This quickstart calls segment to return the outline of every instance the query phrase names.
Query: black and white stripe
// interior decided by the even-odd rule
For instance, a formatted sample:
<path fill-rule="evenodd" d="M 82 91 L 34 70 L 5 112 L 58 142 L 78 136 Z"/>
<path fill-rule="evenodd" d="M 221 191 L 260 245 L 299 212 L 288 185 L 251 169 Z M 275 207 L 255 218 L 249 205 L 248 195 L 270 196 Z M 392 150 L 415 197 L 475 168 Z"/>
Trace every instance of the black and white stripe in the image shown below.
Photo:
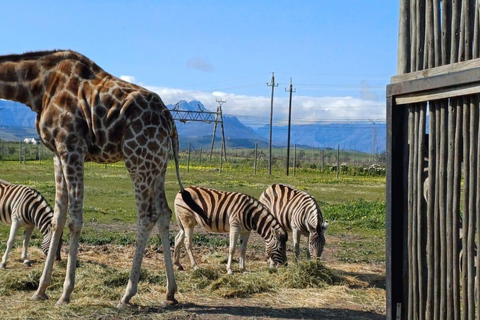
<path fill-rule="evenodd" d="M 51 227 L 51 222 L 54 214 L 53 210 L 46 200 L 38 191 L 23 185 L 17 185 L 1 180 L 0 181 L 0 222 L 4 224 L 11 225 L 9 237 L 5 253 L 0 264 L 0 268 L 6 268 L 8 255 L 14 244 L 16 233 L 20 227 L 24 227 L 23 248 L 21 257 L 24 261 L 24 265 L 30 266 L 27 251 L 31 235 L 36 226 L 43 235 L 42 248 L 43 252 L 47 255 L 52 236 Z M 58 247 L 56 255 L 58 260 L 60 260 L 60 256 L 61 242 Z"/>
<path fill-rule="evenodd" d="M 191 250 L 194 227 L 199 224 L 208 231 L 218 233 L 230 233 L 230 239 L 229 254 L 227 266 L 227 273 L 232 274 L 231 263 L 237 241 L 240 238 L 240 269 L 245 271 L 245 255 L 247 243 L 251 230 L 257 232 L 264 240 L 266 244 L 266 253 L 269 260 L 270 266 L 277 266 L 286 264 L 286 248 L 287 234 L 275 218 L 258 200 L 251 196 L 242 193 L 221 191 L 207 188 L 192 186 L 177 194 L 175 201 L 175 213 L 180 230 L 175 239 L 174 262 L 178 269 L 183 269 L 179 261 L 181 244 L 184 242 L 194 270 L 197 266 Z"/>
<path fill-rule="evenodd" d="M 317 202 L 310 194 L 287 185 L 281 184 L 273 184 L 266 189 L 260 197 L 259 201 L 266 206 L 271 213 L 276 217 L 286 231 L 293 234 L 293 238 L 295 254 L 295 259 L 298 260 L 300 250 L 299 246 L 300 242 L 300 236 L 304 235 L 309 237 L 309 245 L 306 256 L 310 259 L 310 255 L 316 258 L 321 258 L 325 243 L 325 238 L 324 234 L 328 226 L 328 221 L 324 221 L 321 210 Z"/>

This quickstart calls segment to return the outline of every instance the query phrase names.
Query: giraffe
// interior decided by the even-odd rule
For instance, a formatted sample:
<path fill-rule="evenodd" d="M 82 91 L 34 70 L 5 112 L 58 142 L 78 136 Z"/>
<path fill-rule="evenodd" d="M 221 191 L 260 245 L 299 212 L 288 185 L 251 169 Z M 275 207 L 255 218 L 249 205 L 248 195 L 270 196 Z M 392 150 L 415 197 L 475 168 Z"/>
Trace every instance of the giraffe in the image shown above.
<path fill-rule="evenodd" d="M 56 248 L 66 221 L 66 212 L 69 211 L 70 246 L 63 292 L 56 305 L 69 304 L 75 281 L 75 270 L 80 233 L 83 225 L 82 212 L 84 189 L 84 162 L 89 161 L 100 163 L 111 163 L 123 160 L 132 180 L 137 210 L 137 241 L 127 288 L 117 307 L 131 306 L 131 298 L 136 294 L 142 260 L 148 237 L 156 223 L 159 230 L 163 247 L 167 279 L 166 304 L 178 304 L 174 296 L 177 288 L 174 276 L 169 241 L 169 225 L 172 213 L 167 204 L 164 187 L 169 147 L 173 150 L 177 177 L 180 190 L 184 190 L 180 179 L 178 161 L 178 133 L 172 116 L 158 95 L 143 88 L 112 76 L 86 57 L 72 50 L 53 50 L 0 56 L 0 98 L 16 101 L 26 105 L 36 112 L 36 129 L 42 141 L 54 154 L 54 169 L 56 189 L 53 225 L 54 235 L 38 287 L 32 299 L 37 300 L 49 299 L 45 291 L 50 284 Z"/>

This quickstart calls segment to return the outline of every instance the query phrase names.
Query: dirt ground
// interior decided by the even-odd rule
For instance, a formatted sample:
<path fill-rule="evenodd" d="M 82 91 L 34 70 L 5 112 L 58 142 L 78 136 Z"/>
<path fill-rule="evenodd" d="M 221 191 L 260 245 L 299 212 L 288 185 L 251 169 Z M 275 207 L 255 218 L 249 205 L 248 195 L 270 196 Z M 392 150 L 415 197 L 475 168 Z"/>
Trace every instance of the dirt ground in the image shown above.
<path fill-rule="evenodd" d="M 338 260 L 336 252 L 339 248 L 334 244 L 346 239 L 329 235 L 322 259 L 325 266 L 341 278 L 341 282 L 324 288 L 287 289 L 283 288 L 277 291 L 253 294 L 245 298 L 224 298 L 182 288 L 180 282 L 176 298 L 180 303 L 175 306 L 165 306 L 163 302 L 165 291 L 164 286 L 149 287 L 144 283 L 139 283 L 139 294 L 133 298 L 134 307 L 127 315 L 120 313 L 115 315 L 113 304 L 107 313 L 97 313 L 94 319 L 211 319 L 215 320 L 226 319 L 236 320 L 241 319 L 333 319 L 337 320 L 350 319 L 385 319 L 385 263 L 346 263 Z M 79 260 L 108 265 L 120 269 L 130 270 L 134 246 L 116 246 L 106 245 L 98 246 L 80 245 Z M 252 234 L 247 251 L 247 271 L 254 272 L 254 264 L 262 262 L 264 252 L 263 241 L 257 234 Z M 158 248 L 149 248 L 146 252 L 142 267 L 149 270 L 163 270 L 163 256 Z M 0 297 L 0 304 L 14 308 L 13 304 L 25 305 L 33 292 L 24 291 L 9 297 Z M 211 250 L 207 247 L 194 246 L 194 254 L 202 266 L 202 256 L 207 256 Z M 181 261 L 186 270 L 177 272 L 190 272 L 191 268 L 187 257 L 183 252 Z M 74 292 L 71 305 L 66 308 L 75 308 L 75 301 L 81 298 Z M 66 259 L 68 245 L 64 245 L 61 256 Z M 288 247 L 289 251 L 288 256 L 292 256 L 292 245 L 289 239 Z M 223 247 L 219 250 L 227 256 L 228 249 Z M 39 258 L 35 263 L 43 265 L 43 258 Z M 176 225 L 172 225 L 173 235 L 177 230 Z M 42 319 L 49 319 L 47 312 Z M 12 258 L 19 252 L 17 247 L 16 253 L 12 253 Z M 96 303 L 87 301 L 86 306 Z M 52 295 L 51 299 L 59 298 Z"/>
<path fill-rule="evenodd" d="M 282 289 L 281 291 L 256 294 L 246 298 L 214 298 L 180 290 L 176 297 L 180 304 L 172 307 L 159 306 L 167 319 L 284 319 L 381 319 L 385 319 L 385 263 L 345 263 L 338 260 L 336 253 L 338 249 L 335 243 L 347 240 L 329 234 L 327 238 L 328 243 L 323 253 L 322 260 L 327 267 L 342 278 L 342 284 L 320 289 Z M 254 259 L 261 260 L 264 253 L 263 241 L 257 234 L 252 233 L 247 251 L 247 269 L 250 260 Z M 159 268 L 158 263 L 163 263 L 163 255 L 147 251 L 143 267 L 150 268 Z M 139 307 L 139 315 L 154 314 L 160 310 L 142 302 L 145 307 Z M 201 248 L 194 245 L 194 254 L 198 262 L 202 260 L 202 256 L 210 253 L 208 248 Z M 183 251 L 181 261 L 186 270 L 191 270 L 188 258 Z M 291 239 L 287 245 L 289 258 L 293 255 Z M 175 235 L 178 229 L 176 225 L 172 224 L 171 229 Z M 302 248 L 306 247 L 306 240 L 302 237 Z M 224 248 L 224 253 L 227 258 L 228 249 Z M 197 227 L 195 232 L 205 232 Z M 220 235 L 227 239 L 229 235 Z"/>

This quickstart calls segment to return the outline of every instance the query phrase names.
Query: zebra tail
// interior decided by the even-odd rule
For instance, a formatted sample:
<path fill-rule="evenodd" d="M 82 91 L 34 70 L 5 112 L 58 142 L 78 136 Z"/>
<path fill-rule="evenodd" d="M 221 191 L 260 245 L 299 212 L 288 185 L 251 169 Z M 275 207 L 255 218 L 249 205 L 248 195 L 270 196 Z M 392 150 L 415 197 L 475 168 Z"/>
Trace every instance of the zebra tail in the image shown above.
<path fill-rule="evenodd" d="M 193 199 L 191 195 L 188 191 L 184 189 L 181 193 L 183 201 L 194 211 L 203 219 L 205 224 L 209 226 L 211 225 L 211 221 L 204 211 Z"/>

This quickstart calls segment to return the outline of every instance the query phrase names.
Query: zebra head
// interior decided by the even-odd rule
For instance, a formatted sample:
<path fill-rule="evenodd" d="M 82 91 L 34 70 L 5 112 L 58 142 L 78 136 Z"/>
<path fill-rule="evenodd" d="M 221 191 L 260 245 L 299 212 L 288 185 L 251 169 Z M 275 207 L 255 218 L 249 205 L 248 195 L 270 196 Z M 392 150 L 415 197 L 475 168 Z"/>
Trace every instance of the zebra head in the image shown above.
<path fill-rule="evenodd" d="M 47 256 L 49 251 L 50 243 L 53 238 L 53 232 L 51 228 L 50 227 L 45 235 L 44 235 L 42 243 L 42 251 L 44 252 L 45 256 Z M 63 235 L 63 231 L 56 252 L 56 260 L 59 261 L 61 260 L 61 253 L 62 241 L 61 239 Z"/>
<path fill-rule="evenodd" d="M 268 261 L 269 267 L 278 267 L 283 265 L 287 266 L 286 244 L 288 237 L 287 233 L 283 230 L 276 229 L 272 229 L 273 236 L 271 241 L 267 242 L 266 249 L 266 254 Z"/>
<path fill-rule="evenodd" d="M 309 252 L 312 257 L 316 258 L 320 258 L 323 252 L 325 244 L 325 232 L 328 227 L 328 221 L 327 221 L 320 223 L 320 228 L 319 228 L 314 232 L 310 233 L 309 240 Z"/>

